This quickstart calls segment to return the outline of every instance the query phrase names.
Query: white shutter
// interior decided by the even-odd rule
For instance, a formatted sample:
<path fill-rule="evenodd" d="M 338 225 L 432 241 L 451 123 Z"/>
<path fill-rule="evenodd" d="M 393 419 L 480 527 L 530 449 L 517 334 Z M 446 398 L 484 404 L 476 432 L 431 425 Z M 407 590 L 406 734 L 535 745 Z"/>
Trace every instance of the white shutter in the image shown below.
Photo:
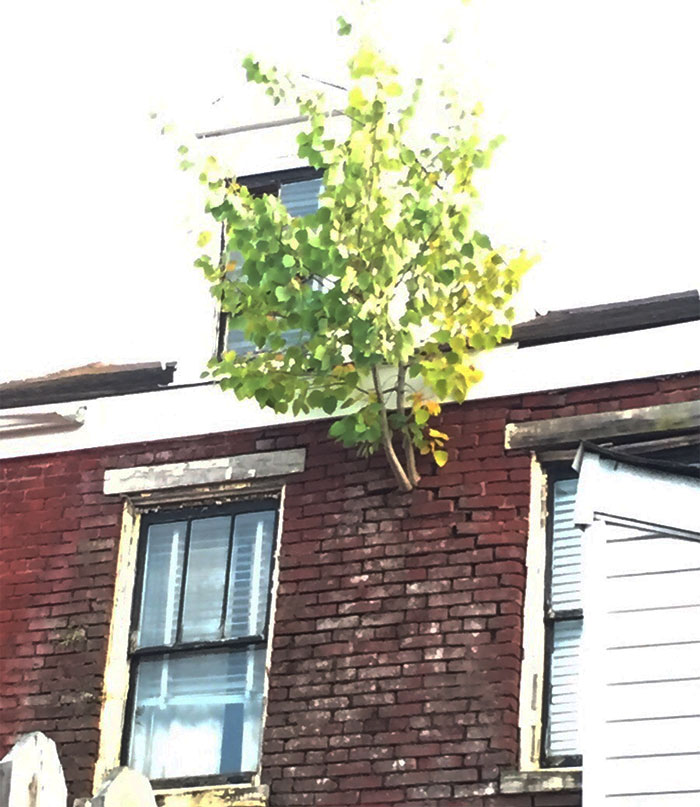
<path fill-rule="evenodd" d="M 578 618 L 555 620 L 552 625 L 551 650 L 549 661 L 549 683 L 547 711 L 546 754 L 550 757 L 580 756 L 579 727 L 579 680 L 582 619 Z M 575 526 L 573 516 L 578 479 L 557 480 L 553 487 L 552 540 L 549 601 L 554 615 L 581 608 L 581 531 Z"/>

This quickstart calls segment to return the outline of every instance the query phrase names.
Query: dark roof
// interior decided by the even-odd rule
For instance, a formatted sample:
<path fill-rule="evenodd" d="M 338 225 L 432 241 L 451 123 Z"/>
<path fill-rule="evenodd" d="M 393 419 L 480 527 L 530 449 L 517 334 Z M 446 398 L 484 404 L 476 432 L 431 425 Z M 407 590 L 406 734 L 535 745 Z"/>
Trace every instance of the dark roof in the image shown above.
<path fill-rule="evenodd" d="M 155 363 L 108 365 L 97 363 L 69 369 L 36 378 L 8 382 L 0 385 L 0 409 L 91 399 L 109 396 L 152 391 L 169 385 L 173 379 L 176 363 L 165 364 Z"/>
<path fill-rule="evenodd" d="M 519 347 L 524 347 L 644 329 L 691 321 L 700 319 L 700 297 L 697 290 L 609 304 L 553 311 L 529 321 L 515 325 L 509 342 L 518 342 Z"/>

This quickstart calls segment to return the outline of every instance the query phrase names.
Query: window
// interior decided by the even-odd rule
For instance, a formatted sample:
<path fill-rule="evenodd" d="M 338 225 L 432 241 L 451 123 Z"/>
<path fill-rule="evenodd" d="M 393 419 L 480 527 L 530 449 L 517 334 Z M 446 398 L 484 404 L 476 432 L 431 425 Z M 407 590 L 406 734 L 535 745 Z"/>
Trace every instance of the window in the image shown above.
<path fill-rule="evenodd" d="M 579 727 L 579 669 L 583 619 L 581 583 L 582 579 L 581 530 L 575 526 L 573 518 L 578 478 L 557 478 L 556 473 L 550 473 L 548 495 L 546 588 L 545 599 L 545 645 L 547 652 L 545 675 L 543 721 L 542 762 L 545 767 L 581 765 Z"/>
<path fill-rule="evenodd" d="M 582 531 L 574 523 L 574 510 L 579 479 L 573 473 L 570 465 L 552 464 L 547 470 L 546 550 L 544 612 L 544 640 L 545 654 L 544 667 L 540 764 L 543 768 L 580 766 L 582 762 L 580 727 L 580 680 L 581 648 L 584 617 L 582 595 Z M 642 454 L 657 459 L 695 466 L 699 460 L 697 446 L 682 446 L 653 451 L 653 445 L 630 452 L 631 456 Z"/>
<path fill-rule="evenodd" d="M 272 193 L 279 197 L 291 215 L 301 217 L 317 211 L 322 184 L 322 180 L 317 171 L 310 169 L 295 169 L 274 175 L 263 175 L 248 178 L 244 177 L 239 179 L 240 183 L 248 186 L 252 192 L 259 195 Z M 246 339 L 242 330 L 229 328 L 226 315 L 222 314 L 219 329 L 219 355 L 232 349 L 239 355 L 255 352 L 256 348 L 254 344 Z M 290 331 L 287 340 L 292 343 L 299 338 L 300 331 Z"/>
<path fill-rule="evenodd" d="M 243 781 L 259 767 L 273 550 L 277 519 L 277 500 L 270 498 L 222 506 L 146 514 L 142 517 L 140 554 L 133 612 L 130 656 L 131 678 L 124 744 L 124 761 L 153 780 Z"/>

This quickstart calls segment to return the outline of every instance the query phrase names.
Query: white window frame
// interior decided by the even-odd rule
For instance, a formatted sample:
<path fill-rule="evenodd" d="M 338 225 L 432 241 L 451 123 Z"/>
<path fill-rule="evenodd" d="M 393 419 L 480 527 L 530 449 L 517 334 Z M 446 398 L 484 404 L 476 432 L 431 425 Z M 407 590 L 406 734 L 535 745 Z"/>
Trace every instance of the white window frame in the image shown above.
<path fill-rule="evenodd" d="M 542 762 L 546 728 L 544 716 L 545 683 L 547 679 L 547 667 L 550 661 L 547 650 L 545 612 L 549 557 L 548 521 L 550 516 L 548 509 L 550 484 L 548 471 L 534 451 L 531 455 L 531 479 L 529 528 L 526 559 L 527 580 L 524 604 L 523 643 L 519 711 L 520 744 L 519 751 L 519 769 L 524 772 L 547 771 L 557 774 L 567 771 L 581 771 L 580 765 L 543 767 Z"/>
<path fill-rule="evenodd" d="M 240 499 L 278 498 L 277 532 L 273 557 L 266 664 L 268 671 L 273 638 L 285 491 L 284 477 L 290 473 L 303 471 L 305 466 L 305 449 L 292 449 L 208 460 L 110 470 L 105 473 L 104 491 L 108 494 L 120 494 L 124 499 L 115 580 L 115 590 L 105 666 L 99 732 L 99 746 L 93 780 L 93 791 L 97 792 L 110 770 L 121 765 L 131 670 L 129 647 L 143 514 L 157 508 L 173 509 L 209 503 L 234 502 Z M 176 799 L 196 791 L 211 791 L 213 795 L 259 795 L 266 789 L 261 784 L 261 768 L 259 759 L 257 770 L 248 782 L 241 784 L 203 784 L 184 789 L 157 791 L 165 797 L 164 805 L 168 805 L 168 795 Z M 262 733 L 265 727 L 268 680 L 266 673 L 263 697 Z"/>

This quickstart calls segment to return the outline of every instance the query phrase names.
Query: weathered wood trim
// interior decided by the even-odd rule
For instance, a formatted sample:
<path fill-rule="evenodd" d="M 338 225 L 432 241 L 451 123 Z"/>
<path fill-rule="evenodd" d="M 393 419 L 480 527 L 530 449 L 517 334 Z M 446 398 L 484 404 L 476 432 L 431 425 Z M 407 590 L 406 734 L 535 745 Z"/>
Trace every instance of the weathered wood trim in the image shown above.
<path fill-rule="evenodd" d="M 542 729 L 543 674 L 545 667 L 545 631 L 544 627 L 545 585 L 547 557 L 546 541 L 548 477 L 533 451 L 531 459 L 529 522 L 526 563 L 527 571 L 524 606 L 521 674 L 519 706 L 519 726 L 520 734 L 519 767 L 521 771 L 537 771 L 540 767 Z"/>
<path fill-rule="evenodd" d="M 562 791 L 580 791 L 582 787 L 582 773 L 580 769 L 544 769 L 536 771 L 505 771 L 500 774 L 500 792 L 505 794 L 553 792 Z"/>
<path fill-rule="evenodd" d="M 560 448 L 574 446 L 583 441 L 589 440 L 638 438 L 644 435 L 668 435 L 684 432 L 691 433 L 700 429 L 700 400 L 586 415 L 578 415 L 527 422 L 506 424 L 505 433 L 505 449 Z"/>
<path fill-rule="evenodd" d="M 136 573 L 138 542 L 140 527 L 140 515 L 127 500 L 124 504 L 115 578 L 115 591 L 109 632 L 102 698 L 99 745 L 93 780 L 93 791 L 97 792 L 109 771 L 119 766 L 123 725 L 129 682 L 128 646 L 132 604 Z"/>
<path fill-rule="evenodd" d="M 157 807 L 267 807 L 269 796 L 269 787 L 265 785 L 244 785 L 230 785 L 214 788 L 208 787 L 189 789 L 156 790 L 155 795 Z"/>
<path fill-rule="evenodd" d="M 200 486 L 282 476 L 303 471 L 305 467 L 305 448 L 264 452 L 205 460 L 105 470 L 104 494 L 127 494 L 178 488 Z"/>

